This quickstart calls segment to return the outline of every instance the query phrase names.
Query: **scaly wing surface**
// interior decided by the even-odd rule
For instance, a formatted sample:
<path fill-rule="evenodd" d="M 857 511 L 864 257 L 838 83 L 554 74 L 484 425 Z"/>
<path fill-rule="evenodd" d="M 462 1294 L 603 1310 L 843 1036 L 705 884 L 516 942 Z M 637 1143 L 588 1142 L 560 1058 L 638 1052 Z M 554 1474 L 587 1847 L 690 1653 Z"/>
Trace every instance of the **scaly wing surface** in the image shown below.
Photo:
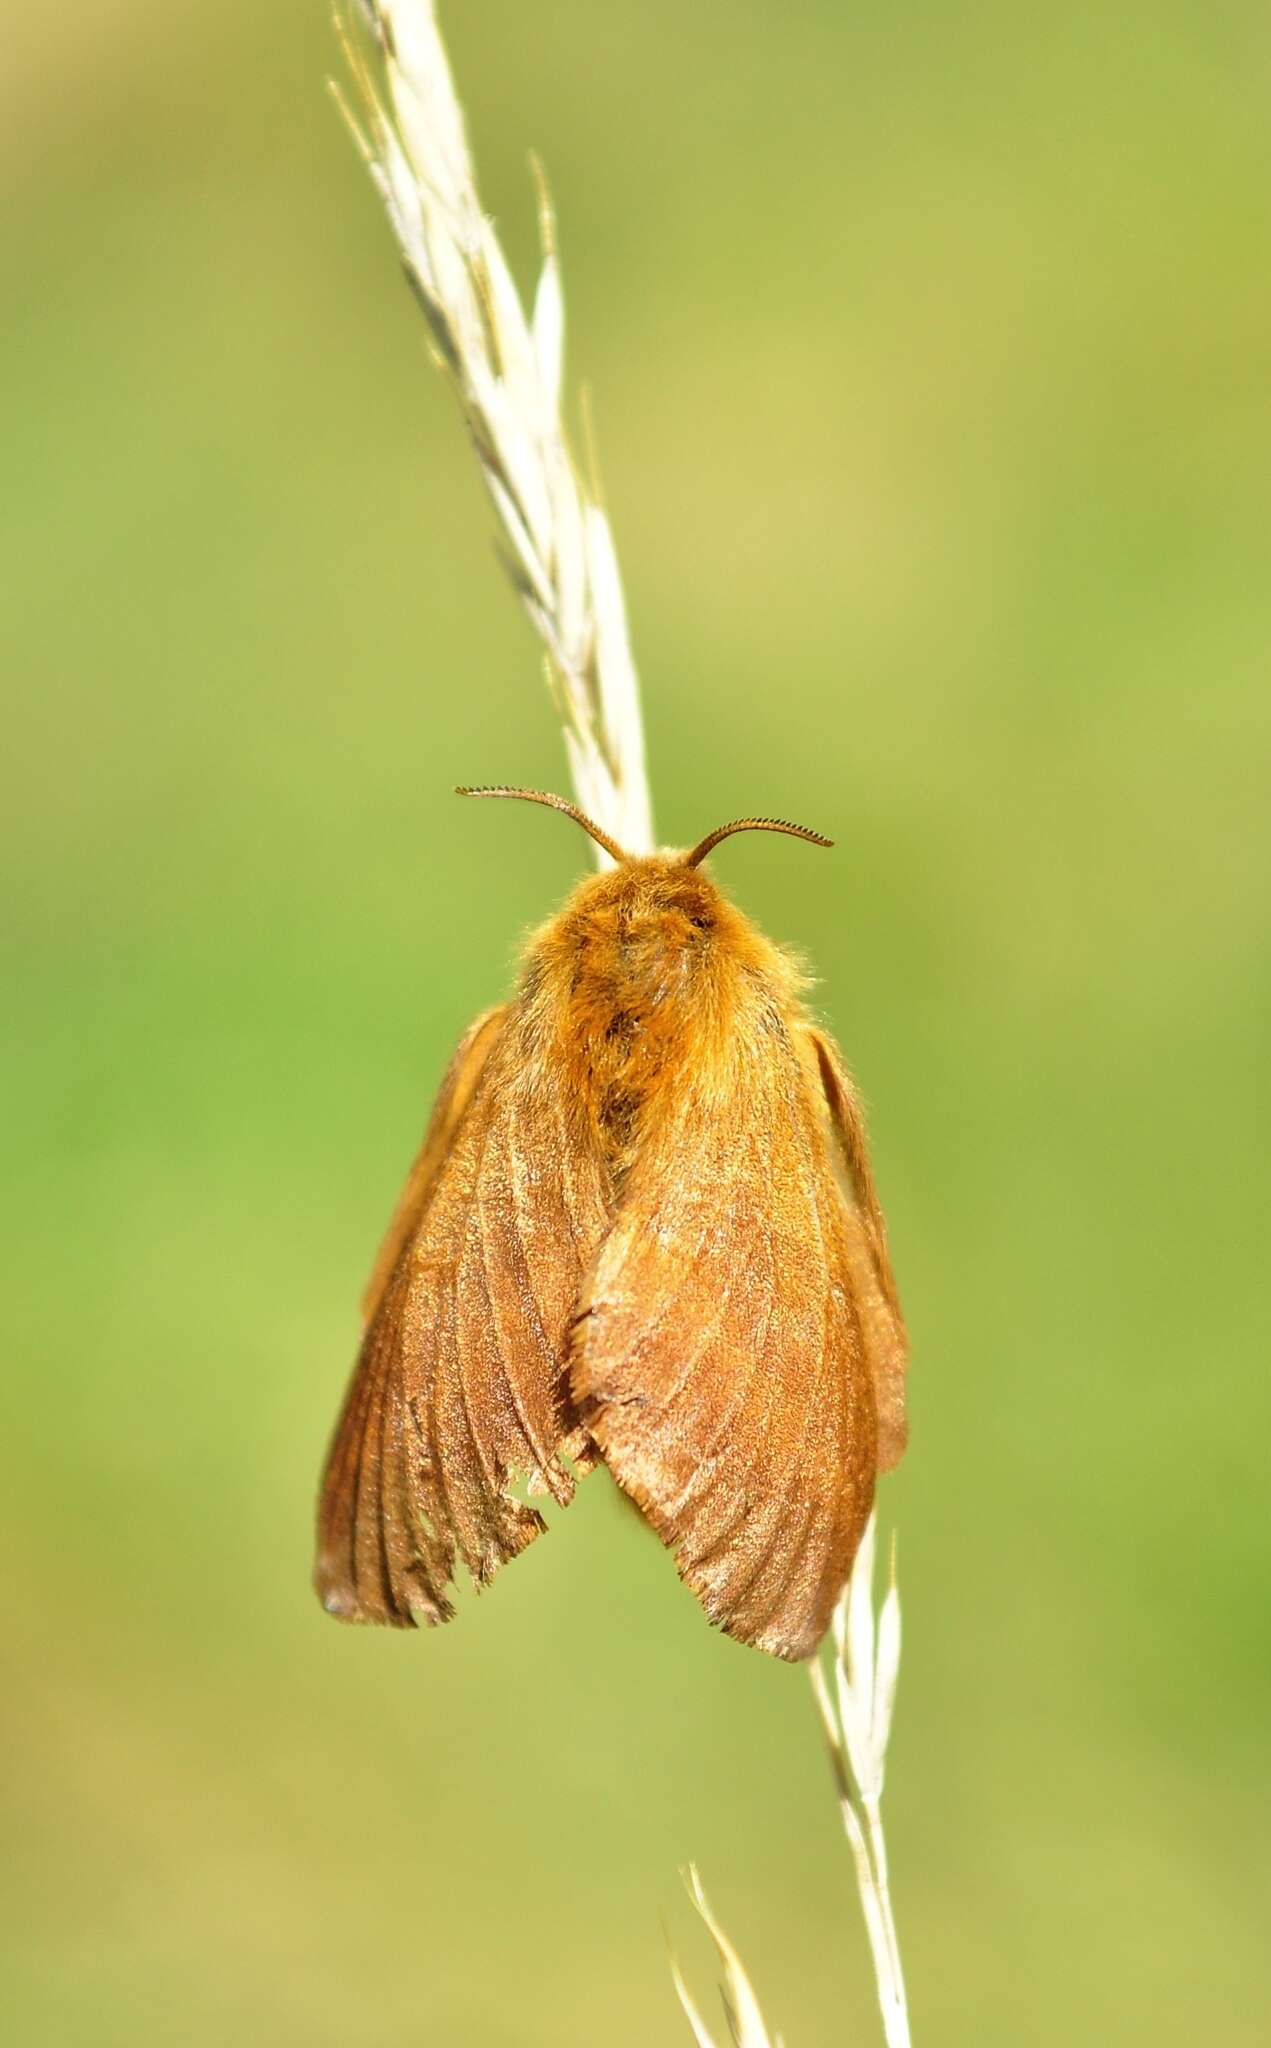
<path fill-rule="evenodd" d="M 455 1052 L 440 1087 L 419 1152 L 407 1176 L 360 1302 L 364 1325 L 371 1321 L 406 1243 L 416 1234 L 424 1209 L 449 1150 L 451 1142 L 506 1018 L 506 1005 L 483 1012 L 468 1029 Z"/>
<path fill-rule="evenodd" d="M 330 1452 L 320 1500 L 316 1586 L 328 1609 L 343 1618 L 402 1626 L 447 1620 L 457 1559 L 481 1585 L 539 1534 L 543 1519 L 508 1490 L 513 1475 L 565 1503 L 574 1489 L 564 1458 L 587 1463 L 592 1455 L 570 1398 L 566 1364 L 569 1328 L 580 1279 L 604 1227 L 601 1167 L 570 1126 L 568 1104 L 542 1085 L 541 1066 L 516 1007 L 479 1019 L 456 1057 L 368 1290 L 370 1321 Z"/>
<path fill-rule="evenodd" d="M 571 1386 L 580 1414 L 615 1476 L 675 1554 L 678 1567 L 713 1622 L 747 1643 L 789 1659 L 810 1656 L 827 1625 L 870 1511 L 876 1466 L 875 1400 L 865 1350 L 847 1211 L 831 1167 L 814 1066 L 779 1007 L 763 1004 L 722 1033 L 719 1056 L 665 1091 L 647 1125 L 613 1223 L 585 1285 L 575 1335 Z"/>

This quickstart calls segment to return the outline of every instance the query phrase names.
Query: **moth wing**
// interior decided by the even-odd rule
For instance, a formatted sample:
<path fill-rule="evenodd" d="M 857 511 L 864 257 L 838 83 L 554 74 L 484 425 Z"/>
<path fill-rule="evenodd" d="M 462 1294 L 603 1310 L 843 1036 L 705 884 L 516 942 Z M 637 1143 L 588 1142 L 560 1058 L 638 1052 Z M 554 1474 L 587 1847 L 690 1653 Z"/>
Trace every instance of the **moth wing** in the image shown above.
<path fill-rule="evenodd" d="M 571 1130 L 559 1092 L 545 1088 L 517 1008 L 478 1020 L 459 1051 L 371 1282 L 372 1312 L 328 1458 L 319 1505 L 316 1586 L 328 1610 L 344 1618 L 403 1626 L 451 1618 L 448 1591 L 459 1559 L 481 1585 L 540 1533 L 542 1518 L 507 1490 L 513 1474 L 566 1503 L 574 1487 L 563 1458 L 588 1462 L 590 1451 L 569 1396 L 566 1346 L 585 1247 L 589 1252 L 603 1228 L 600 1170 Z"/>
<path fill-rule="evenodd" d="M 572 1387 L 581 1415 L 615 1476 L 675 1555 L 678 1568 L 713 1622 L 747 1643 L 791 1660 L 811 1655 L 825 1630 L 871 1509 L 876 1464 L 874 1399 L 857 1312 L 845 1207 L 830 1164 L 814 1064 L 799 1050 L 787 1017 L 775 1006 L 721 1034 L 720 1057 L 666 1092 L 645 1131 L 613 1225 L 585 1287 L 575 1334 Z"/>
<path fill-rule="evenodd" d="M 863 1113 L 859 1098 L 836 1045 L 827 1035 L 813 1029 L 808 1032 L 837 1145 L 847 1209 L 846 1242 L 854 1296 L 874 1389 L 878 1422 L 878 1469 L 888 1471 L 899 1461 L 907 1442 L 905 1383 L 908 1355 L 908 1339 L 888 1250 L 886 1227 L 869 1160 Z"/>
<path fill-rule="evenodd" d="M 484 1011 L 469 1028 L 456 1049 L 440 1087 L 420 1149 L 402 1189 L 361 1299 L 363 1325 L 371 1321 L 406 1242 L 416 1234 L 429 1194 L 506 1015 L 506 1005 Z"/>

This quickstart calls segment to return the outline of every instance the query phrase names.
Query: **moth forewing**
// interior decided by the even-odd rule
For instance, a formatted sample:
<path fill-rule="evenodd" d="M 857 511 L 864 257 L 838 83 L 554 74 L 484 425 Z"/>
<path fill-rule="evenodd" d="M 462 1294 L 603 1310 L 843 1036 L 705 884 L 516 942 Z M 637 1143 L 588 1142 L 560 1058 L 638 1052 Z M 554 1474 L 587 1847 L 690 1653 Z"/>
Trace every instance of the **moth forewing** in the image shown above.
<path fill-rule="evenodd" d="M 734 1636 L 786 1658 L 808 1656 L 824 1631 L 869 1513 L 875 1463 L 874 1403 L 852 1300 L 840 1194 L 834 1183 L 810 1078 L 796 1047 L 799 1014 L 786 962 L 770 971 L 758 963 L 772 951 L 756 932 L 731 932 L 733 973 L 713 977 L 718 1033 L 683 1064 L 677 1089 L 660 1093 L 649 1109 L 635 1166 L 585 1292 L 576 1332 L 572 1392 L 608 1466 L 668 1545 L 711 1619 Z M 710 1061 L 727 1057 L 730 1077 L 722 1090 Z"/>
<path fill-rule="evenodd" d="M 542 1519 L 510 1491 L 514 1476 L 526 1477 L 566 1502 L 574 1484 L 562 1459 L 582 1447 L 564 1373 L 569 1321 L 582 1272 L 578 1244 L 593 1241 L 603 1222 L 599 1163 L 565 1159 L 561 1105 L 528 1068 L 515 1004 L 500 1024 L 480 1019 L 467 1041 L 467 1062 L 482 1053 L 482 1035 L 491 1037 L 472 1085 L 462 1057 L 439 1107 L 430 1173 L 418 1169 L 408 1184 L 406 1228 L 391 1232 L 388 1249 L 401 1240 L 368 1326 L 329 1457 L 319 1508 L 317 1587 L 329 1610 L 343 1617 L 404 1626 L 451 1617 L 448 1589 L 458 1560 L 481 1585 L 540 1532 Z"/>
<path fill-rule="evenodd" d="M 506 1015 L 506 1005 L 482 1012 L 461 1039 L 441 1084 L 420 1149 L 403 1187 L 362 1296 L 363 1324 L 370 1322 L 404 1247 L 417 1232 L 423 1212 L 458 1125 Z"/>

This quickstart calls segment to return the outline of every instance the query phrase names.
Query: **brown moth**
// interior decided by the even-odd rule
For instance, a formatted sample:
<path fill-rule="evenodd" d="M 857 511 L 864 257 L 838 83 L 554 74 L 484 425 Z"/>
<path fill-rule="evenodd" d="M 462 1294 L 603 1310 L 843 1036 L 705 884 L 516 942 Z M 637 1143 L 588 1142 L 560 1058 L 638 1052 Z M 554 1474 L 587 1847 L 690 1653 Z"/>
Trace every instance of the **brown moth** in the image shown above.
<path fill-rule="evenodd" d="M 457 1559 L 482 1586 L 545 1526 L 509 1489 L 513 1475 L 565 1505 L 581 1472 L 602 1461 L 668 1547 L 711 1621 L 739 1640 L 786 1659 L 809 1657 L 825 1630 L 871 1509 L 875 1478 L 903 1452 L 906 1341 L 858 1100 L 835 1047 L 804 1012 L 800 970 L 724 897 L 700 864 L 728 834 L 758 828 L 831 844 L 803 828 L 763 817 L 730 822 L 686 852 L 631 858 L 563 798 L 501 786 L 459 793 L 544 802 L 574 818 L 618 863 L 580 883 L 561 910 L 530 939 L 514 999 L 476 1019 L 455 1054 L 364 1295 L 365 1337 L 328 1459 L 319 1507 L 316 1586 L 328 1610 L 344 1619 L 401 1626 L 447 1621 Z"/>

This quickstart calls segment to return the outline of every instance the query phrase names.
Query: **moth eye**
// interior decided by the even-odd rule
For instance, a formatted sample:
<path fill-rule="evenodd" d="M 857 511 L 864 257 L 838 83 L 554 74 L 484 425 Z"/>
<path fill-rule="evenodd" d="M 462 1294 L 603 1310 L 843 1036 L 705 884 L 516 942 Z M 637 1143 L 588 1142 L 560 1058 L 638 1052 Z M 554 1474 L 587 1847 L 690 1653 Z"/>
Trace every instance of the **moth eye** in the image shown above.
<path fill-rule="evenodd" d="M 711 917 L 704 915 L 691 915 L 689 921 L 694 928 L 703 931 L 714 930 L 714 921 Z"/>

